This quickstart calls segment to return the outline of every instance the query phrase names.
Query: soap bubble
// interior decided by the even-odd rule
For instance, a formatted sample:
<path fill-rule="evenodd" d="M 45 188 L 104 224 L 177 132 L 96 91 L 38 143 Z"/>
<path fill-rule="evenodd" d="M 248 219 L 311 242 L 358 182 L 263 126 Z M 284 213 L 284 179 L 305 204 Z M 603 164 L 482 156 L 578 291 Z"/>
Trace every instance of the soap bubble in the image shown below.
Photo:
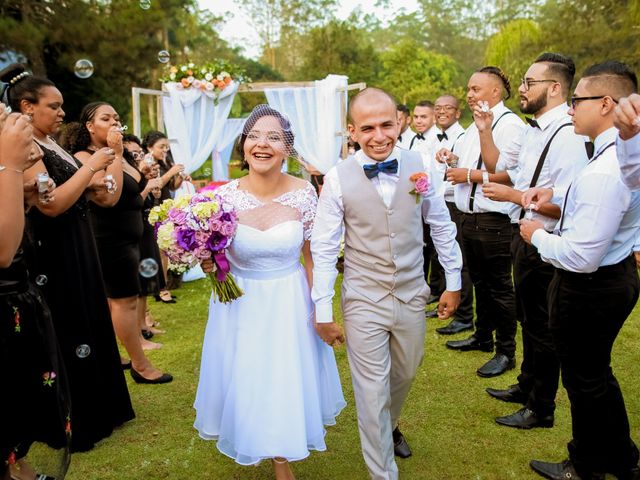
<path fill-rule="evenodd" d="M 81 359 L 85 358 L 89 356 L 91 352 L 91 349 L 89 345 L 85 344 L 80 344 L 76 349 L 76 356 Z"/>
<path fill-rule="evenodd" d="M 43 274 L 36 276 L 35 283 L 39 286 L 44 286 L 48 281 L 48 279 L 46 275 L 41 275 Z"/>
<path fill-rule="evenodd" d="M 146 10 L 150 9 L 151 5 L 151 0 L 140 0 L 139 3 L 140 8 L 144 10 Z"/>
<path fill-rule="evenodd" d="M 159 62 L 164 64 L 169 62 L 170 60 L 170 54 L 169 52 L 165 50 L 162 50 L 158 52 L 158 57 L 157 57 Z"/>
<path fill-rule="evenodd" d="M 74 72 L 77 77 L 82 79 L 86 79 L 92 76 L 94 72 L 94 67 L 91 61 L 87 59 L 79 59 L 75 64 L 74 68 Z"/>
<path fill-rule="evenodd" d="M 155 276 L 158 272 L 159 267 L 157 262 L 152 258 L 146 258 L 140 261 L 139 267 L 139 271 L 140 275 L 146 278 L 151 278 Z"/>

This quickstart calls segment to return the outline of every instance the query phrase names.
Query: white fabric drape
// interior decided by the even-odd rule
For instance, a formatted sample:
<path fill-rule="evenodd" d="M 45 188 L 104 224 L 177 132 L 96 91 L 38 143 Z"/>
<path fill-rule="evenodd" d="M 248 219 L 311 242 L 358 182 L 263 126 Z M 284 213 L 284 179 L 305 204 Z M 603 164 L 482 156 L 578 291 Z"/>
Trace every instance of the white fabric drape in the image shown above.
<path fill-rule="evenodd" d="M 338 75 L 328 75 L 324 80 L 316 81 L 314 87 L 294 87 L 288 88 L 266 89 L 265 93 L 269 105 L 287 116 L 290 120 L 295 138 L 294 146 L 303 159 L 324 174 L 339 160 L 342 137 L 335 134 L 341 131 L 341 114 L 340 103 L 345 97 L 337 89 L 347 87 L 347 77 Z"/>
<path fill-rule="evenodd" d="M 218 141 L 225 124 L 238 88 L 238 84 L 234 82 L 230 83 L 220 94 L 216 101 L 210 92 L 204 92 L 196 88 L 181 89 L 178 83 L 165 83 L 169 96 L 163 96 L 163 117 L 173 156 L 176 163 L 185 165 L 186 172 L 191 173 L 198 169 L 207 159 Z"/>
<path fill-rule="evenodd" d="M 213 180 L 217 181 L 224 180 L 229 180 L 229 173 L 228 168 L 230 157 L 233 149 L 228 147 L 232 146 L 236 139 L 242 132 L 246 119 L 227 119 L 221 132 L 214 146 L 212 155 L 213 169 Z"/>

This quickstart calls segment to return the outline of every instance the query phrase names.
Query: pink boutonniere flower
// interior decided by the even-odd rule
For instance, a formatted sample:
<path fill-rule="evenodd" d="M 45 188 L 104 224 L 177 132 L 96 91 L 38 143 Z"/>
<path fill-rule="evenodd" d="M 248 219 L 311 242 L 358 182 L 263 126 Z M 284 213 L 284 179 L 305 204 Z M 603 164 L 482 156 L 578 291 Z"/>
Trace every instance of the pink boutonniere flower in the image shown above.
<path fill-rule="evenodd" d="M 415 195 L 416 203 L 420 203 L 421 199 L 421 196 L 427 193 L 430 185 L 428 175 L 423 172 L 419 172 L 411 175 L 409 179 L 414 183 L 414 189 L 408 193 Z"/>

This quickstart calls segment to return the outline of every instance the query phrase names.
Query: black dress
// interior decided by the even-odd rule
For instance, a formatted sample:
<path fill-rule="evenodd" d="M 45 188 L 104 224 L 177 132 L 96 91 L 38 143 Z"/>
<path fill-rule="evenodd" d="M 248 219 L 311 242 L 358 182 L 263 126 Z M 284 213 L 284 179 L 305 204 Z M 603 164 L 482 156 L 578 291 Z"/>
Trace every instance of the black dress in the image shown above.
<path fill-rule="evenodd" d="M 139 295 L 141 291 L 139 267 L 141 257 L 139 245 L 143 235 L 143 200 L 140 194 L 145 188 L 146 180 L 141 174 L 140 182 L 124 171 L 121 197 L 115 206 L 106 208 L 90 203 L 95 234 L 107 297 L 112 298 L 125 298 Z"/>
<path fill-rule="evenodd" d="M 0 430 L 0 477 L 7 466 L 24 457 L 37 472 L 61 479 L 65 476 L 69 463 L 69 446 L 71 429 L 69 396 L 64 369 L 49 310 L 36 286 L 29 281 L 26 257 L 26 240 L 8 268 L 0 269 L 0 376 L 3 386 L 0 396 L 0 410 L 3 414 Z M 26 456 L 34 442 L 38 442 L 34 455 Z"/>
<path fill-rule="evenodd" d="M 67 211 L 55 217 L 49 217 L 34 209 L 29 214 L 33 221 L 38 270 L 30 272 L 32 276 L 44 275 L 49 279 L 42 289 L 52 314 L 53 322 L 62 351 L 70 387 L 73 410 L 73 424 L 72 451 L 86 451 L 91 449 L 97 441 L 109 436 L 115 427 L 135 417 L 121 365 L 119 353 L 108 307 L 96 245 L 90 221 L 88 203 L 82 195 Z M 50 176 L 59 187 L 73 176 L 81 164 L 74 159 L 76 167 L 53 151 L 42 146 L 44 163 Z"/>

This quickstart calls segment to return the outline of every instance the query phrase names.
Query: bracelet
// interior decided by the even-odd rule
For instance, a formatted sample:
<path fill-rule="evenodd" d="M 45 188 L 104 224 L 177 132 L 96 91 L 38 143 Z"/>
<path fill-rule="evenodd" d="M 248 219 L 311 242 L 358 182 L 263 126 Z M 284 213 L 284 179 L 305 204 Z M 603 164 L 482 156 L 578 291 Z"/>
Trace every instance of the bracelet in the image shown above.
<path fill-rule="evenodd" d="M 20 174 L 22 174 L 25 172 L 22 170 L 16 169 L 11 167 L 7 167 L 3 165 L 0 165 L 0 172 L 1 172 L 5 170 L 13 171 Z"/>
<path fill-rule="evenodd" d="M 467 170 L 467 184 L 471 184 L 472 183 L 471 180 L 471 170 L 469 167 Z"/>
<path fill-rule="evenodd" d="M 97 171 L 97 170 L 93 168 L 87 163 L 86 165 L 89 169 L 91 172 L 95 174 Z"/>

